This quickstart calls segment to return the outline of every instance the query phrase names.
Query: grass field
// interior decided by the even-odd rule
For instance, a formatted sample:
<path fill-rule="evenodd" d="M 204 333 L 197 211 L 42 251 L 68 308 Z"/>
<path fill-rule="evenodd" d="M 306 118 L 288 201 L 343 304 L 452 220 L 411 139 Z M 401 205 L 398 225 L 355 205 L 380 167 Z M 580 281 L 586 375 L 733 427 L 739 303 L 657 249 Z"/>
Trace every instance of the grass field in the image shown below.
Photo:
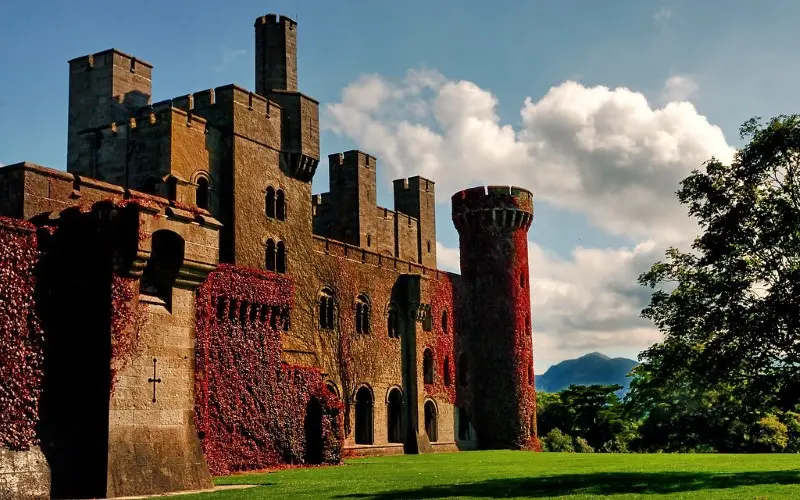
<path fill-rule="evenodd" d="M 800 499 L 800 455 L 642 454 L 577 454 L 486 451 L 431 455 L 414 455 L 348 460 L 345 466 L 288 470 L 273 473 L 237 475 L 217 478 L 216 485 L 253 484 L 257 487 L 183 496 L 177 498 L 202 500 L 323 498 L 393 500 L 397 499 L 484 498 L 570 498 L 577 499 L 600 498 L 626 499 L 630 498 L 747 499 Z"/>

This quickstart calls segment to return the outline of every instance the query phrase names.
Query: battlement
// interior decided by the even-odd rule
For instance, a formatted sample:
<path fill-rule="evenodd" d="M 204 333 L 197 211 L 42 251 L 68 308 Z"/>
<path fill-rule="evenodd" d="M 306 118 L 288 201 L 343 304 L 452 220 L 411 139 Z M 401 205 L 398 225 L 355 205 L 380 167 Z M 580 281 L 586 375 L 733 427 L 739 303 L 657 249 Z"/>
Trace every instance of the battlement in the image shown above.
<path fill-rule="evenodd" d="M 151 63 L 147 62 L 114 48 L 110 48 L 99 52 L 78 57 L 68 61 L 71 73 L 78 73 L 101 68 L 109 68 L 115 66 L 128 68 L 131 73 L 142 73 L 148 78 L 150 77 L 153 67 Z"/>
<path fill-rule="evenodd" d="M 266 25 L 277 25 L 286 26 L 290 29 L 294 29 L 297 25 L 297 22 L 287 16 L 274 13 L 270 13 L 263 16 L 257 17 L 254 23 L 254 27 L 258 28 L 258 27 Z"/>
<path fill-rule="evenodd" d="M 375 170 L 376 166 L 376 158 L 360 150 L 350 150 L 342 153 L 332 154 L 328 155 L 329 161 L 329 166 L 334 167 L 357 166 Z"/>
<path fill-rule="evenodd" d="M 452 196 L 452 216 L 454 224 L 459 232 L 469 229 L 477 229 L 485 225 L 495 225 L 505 229 L 514 230 L 522 229 L 527 231 L 533 220 L 533 195 L 529 190 L 512 186 L 480 186 L 459 191 Z"/>
<path fill-rule="evenodd" d="M 403 190 L 431 192 L 434 191 L 435 182 L 420 176 L 412 176 L 414 177 L 407 178 L 395 179 L 393 182 L 394 188 L 396 192 L 401 189 Z"/>
<path fill-rule="evenodd" d="M 219 103 L 233 103 L 242 105 L 260 114 L 267 116 L 282 108 L 280 104 L 250 91 L 235 84 L 230 84 L 223 86 L 203 90 L 179 96 L 154 103 L 152 108 L 161 107 L 173 107 L 188 112 L 209 107 Z"/>

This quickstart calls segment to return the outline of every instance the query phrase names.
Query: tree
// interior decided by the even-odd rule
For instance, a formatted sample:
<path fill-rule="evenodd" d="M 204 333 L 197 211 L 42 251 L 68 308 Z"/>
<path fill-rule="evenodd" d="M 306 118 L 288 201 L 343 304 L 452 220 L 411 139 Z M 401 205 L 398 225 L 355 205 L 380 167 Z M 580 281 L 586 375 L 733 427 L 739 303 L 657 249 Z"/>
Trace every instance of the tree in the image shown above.
<path fill-rule="evenodd" d="M 744 406 L 753 409 L 774 405 L 782 409 L 792 409 L 800 400 L 800 314 L 800 212 L 800 115 L 778 116 L 764 125 L 756 117 L 741 126 L 741 137 L 750 142 L 736 153 L 729 166 L 714 158 L 683 180 L 677 196 L 699 222 L 702 233 L 693 243 L 691 253 L 669 247 L 666 260 L 655 264 L 639 278 L 640 284 L 656 289 L 642 315 L 653 321 L 664 334 L 664 340 L 639 355 L 652 386 L 668 387 L 677 373 L 695 387 L 714 388 L 727 384 Z"/>

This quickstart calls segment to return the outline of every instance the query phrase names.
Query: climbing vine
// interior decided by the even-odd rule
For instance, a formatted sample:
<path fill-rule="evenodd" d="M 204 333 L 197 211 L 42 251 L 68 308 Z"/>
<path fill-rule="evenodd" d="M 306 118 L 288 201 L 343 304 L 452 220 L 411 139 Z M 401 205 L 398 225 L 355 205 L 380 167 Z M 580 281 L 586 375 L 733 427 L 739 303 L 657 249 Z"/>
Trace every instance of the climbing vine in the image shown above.
<path fill-rule="evenodd" d="M 111 319 L 111 389 L 113 393 L 117 379 L 117 375 L 129 365 L 139 352 L 140 342 L 140 333 L 144 318 L 144 305 L 138 301 L 139 289 L 139 281 L 135 278 L 124 277 L 114 274 L 112 278 L 111 293 L 112 314 Z"/>
<path fill-rule="evenodd" d="M 196 421 L 208 465 L 213 474 L 224 474 L 239 470 L 253 470 L 284 464 L 308 464 L 337 463 L 341 460 L 343 435 L 342 406 L 338 398 L 326 389 L 321 373 L 315 369 L 287 365 L 281 362 L 281 335 L 293 303 L 293 282 L 284 276 L 268 272 L 221 265 L 198 290 L 197 313 Z"/>
<path fill-rule="evenodd" d="M 24 450 L 38 443 L 35 429 L 39 418 L 38 408 L 41 391 L 44 337 L 35 309 L 34 296 L 35 281 L 34 271 L 38 258 L 37 243 L 34 226 L 26 222 L 0 217 L 0 446 L 15 450 Z"/>
<path fill-rule="evenodd" d="M 443 274 L 433 282 L 431 290 L 431 311 L 433 326 L 433 341 L 425 344 L 425 347 L 431 347 L 434 359 L 434 384 L 424 384 L 426 394 L 432 397 L 438 397 L 451 404 L 456 404 L 456 362 L 454 344 L 459 332 L 454 320 L 455 303 L 455 295 L 454 284 L 450 275 Z"/>

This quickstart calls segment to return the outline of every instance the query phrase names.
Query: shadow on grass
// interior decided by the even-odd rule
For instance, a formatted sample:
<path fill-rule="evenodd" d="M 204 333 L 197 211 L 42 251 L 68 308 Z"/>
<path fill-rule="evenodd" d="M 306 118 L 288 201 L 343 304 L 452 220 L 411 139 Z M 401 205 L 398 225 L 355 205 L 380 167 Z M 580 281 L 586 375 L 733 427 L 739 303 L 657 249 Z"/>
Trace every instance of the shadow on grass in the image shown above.
<path fill-rule="evenodd" d="M 531 498 L 577 494 L 605 495 L 626 494 L 662 494 L 763 485 L 784 485 L 800 483 L 800 470 L 711 474 L 709 473 L 670 472 L 658 473 L 598 473 L 582 475 L 576 474 L 518 478 L 496 479 L 464 484 L 443 485 L 368 494 L 341 495 L 335 498 L 357 498 L 375 500 L 394 500 L 416 498 L 483 497 L 492 498 L 505 498 L 524 497 Z"/>

